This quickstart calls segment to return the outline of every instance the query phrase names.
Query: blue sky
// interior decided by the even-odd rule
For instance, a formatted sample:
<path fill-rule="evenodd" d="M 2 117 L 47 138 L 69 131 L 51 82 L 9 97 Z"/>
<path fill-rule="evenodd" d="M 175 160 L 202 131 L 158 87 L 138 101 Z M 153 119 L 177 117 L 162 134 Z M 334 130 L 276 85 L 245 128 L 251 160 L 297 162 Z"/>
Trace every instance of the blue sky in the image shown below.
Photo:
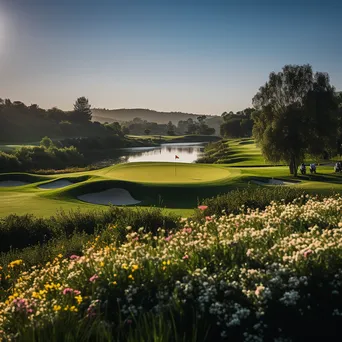
<path fill-rule="evenodd" d="M 314 70 L 329 72 L 333 86 L 342 90 L 342 1 L 228 1 L 189 1 L 97 0 L 93 1 L 63 0 L 0 0 L 0 97 L 23 101 L 28 104 L 37 103 L 44 108 L 55 106 L 70 110 L 76 98 L 83 95 L 88 97 L 93 107 L 108 108 L 146 108 L 168 111 L 179 111 L 210 114 L 220 114 L 224 111 L 239 110 L 251 105 L 251 100 L 258 89 L 267 79 L 270 72 L 280 70 L 284 64 L 312 64 Z"/>

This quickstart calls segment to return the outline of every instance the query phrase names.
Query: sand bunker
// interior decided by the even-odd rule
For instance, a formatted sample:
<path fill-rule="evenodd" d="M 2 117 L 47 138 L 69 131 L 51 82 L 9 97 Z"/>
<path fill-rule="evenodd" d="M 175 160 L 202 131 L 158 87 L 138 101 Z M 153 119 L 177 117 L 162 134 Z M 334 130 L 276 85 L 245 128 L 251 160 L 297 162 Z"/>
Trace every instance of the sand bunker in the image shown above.
<path fill-rule="evenodd" d="M 28 182 L 18 181 L 9 180 L 7 181 L 0 181 L 0 187 L 13 187 L 26 185 L 31 183 Z"/>
<path fill-rule="evenodd" d="M 255 184 L 262 185 L 291 185 L 295 184 L 295 182 L 279 180 L 280 179 L 268 179 L 264 181 L 262 181 L 252 180 L 251 182 Z"/>
<path fill-rule="evenodd" d="M 81 201 L 88 202 L 94 204 L 100 204 L 107 205 L 111 204 L 116 205 L 131 205 L 136 204 L 141 202 L 136 200 L 135 200 L 127 190 L 120 188 L 113 188 L 101 192 L 85 194 L 78 197 Z"/>
<path fill-rule="evenodd" d="M 74 184 L 67 180 L 57 180 L 48 183 L 42 184 L 38 186 L 40 189 L 44 189 L 48 190 L 51 189 L 55 189 L 62 188 L 68 186 L 72 184 Z"/>

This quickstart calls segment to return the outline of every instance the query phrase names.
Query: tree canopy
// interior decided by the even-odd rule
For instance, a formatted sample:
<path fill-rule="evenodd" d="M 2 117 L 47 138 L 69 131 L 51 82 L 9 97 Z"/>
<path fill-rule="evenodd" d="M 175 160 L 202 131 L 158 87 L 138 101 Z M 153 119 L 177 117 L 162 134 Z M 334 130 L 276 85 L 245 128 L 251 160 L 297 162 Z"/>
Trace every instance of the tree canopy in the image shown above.
<path fill-rule="evenodd" d="M 75 119 L 75 121 L 83 122 L 86 121 L 91 121 L 92 117 L 91 106 L 89 103 L 88 99 L 84 97 L 79 97 L 76 101 L 74 105 L 74 111 L 73 115 Z"/>
<path fill-rule="evenodd" d="M 335 143 L 336 135 L 337 105 L 335 90 L 331 85 L 328 74 L 320 72 L 313 73 L 312 66 L 308 65 L 285 65 L 281 71 L 277 73 L 273 72 L 269 75 L 269 79 L 253 98 L 253 104 L 256 110 L 252 116 L 254 121 L 253 134 L 262 151 L 263 155 L 270 161 L 275 162 L 284 161 L 289 165 L 291 174 L 297 175 L 297 168 L 306 153 L 316 156 L 320 156 L 331 149 Z"/>

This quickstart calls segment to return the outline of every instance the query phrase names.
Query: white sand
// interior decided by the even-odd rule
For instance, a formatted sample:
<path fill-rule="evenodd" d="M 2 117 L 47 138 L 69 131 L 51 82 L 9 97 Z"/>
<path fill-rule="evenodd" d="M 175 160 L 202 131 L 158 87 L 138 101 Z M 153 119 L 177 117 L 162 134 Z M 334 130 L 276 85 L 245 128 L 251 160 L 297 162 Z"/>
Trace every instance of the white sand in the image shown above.
<path fill-rule="evenodd" d="M 43 184 L 42 184 L 38 186 L 39 188 L 48 190 L 51 189 L 55 189 L 62 188 L 68 186 L 72 184 L 74 184 L 67 180 L 58 180 Z"/>
<path fill-rule="evenodd" d="M 0 181 L 0 187 L 10 187 L 21 186 L 25 185 L 30 184 L 29 182 L 17 181 L 7 180 L 9 181 Z"/>
<path fill-rule="evenodd" d="M 260 185 L 291 185 L 296 183 L 294 182 L 288 181 L 284 181 L 277 179 L 273 179 L 274 178 L 270 179 L 265 180 L 267 181 L 262 181 L 252 180 L 252 183 Z"/>
<path fill-rule="evenodd" d="M 78 197 L 81 201 L 88 202 L 94 204 L 100 204 L 107 205 L 111 204 L 116 205 L 130 205 L 140 203 L 140 201 L 135 200 L 127 190 L 120 188 L 113 188 L 101 192 L 85 194 Z"/>

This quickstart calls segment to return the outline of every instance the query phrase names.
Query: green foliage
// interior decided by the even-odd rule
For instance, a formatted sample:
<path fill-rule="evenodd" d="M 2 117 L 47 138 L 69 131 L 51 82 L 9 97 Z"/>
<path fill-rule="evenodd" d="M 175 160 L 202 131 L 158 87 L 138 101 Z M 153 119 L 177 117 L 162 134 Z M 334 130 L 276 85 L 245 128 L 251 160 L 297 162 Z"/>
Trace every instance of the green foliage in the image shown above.
<path fill-rule="evenodd" d="M 42 146 L 46 148 L 47 149 L 52 148 L 54 145 L 52 141 L 49 137 L 45 136 L 40 142 L 40 146 Z"/>
<path fill-rule="evenodd" d="M 51 140 L 48 138 L 43 141 L 50 147 L 41 146 L 27 147 L 23 146 L 16 150 L 14 155 L 18 160 L 21 166 L 21 170 L 25 171 L 37 169 L 51 168 L 58 169 L 75 166 L 84 166 L 84 158 L 82 154 L 73 146 L 67 147 L 58 148 L 53 145 Z M 7 169 L 7 171 L 15 171 L 12 169 Z"/>
<path fill-rule="evenodd" d="M 253 135 L 260 146 L 263 154 L 267 160 L 274 162 L 284 161 L 289 165 L 291 174 L 297 175 L 297 167 L 307 153 L 320 157 L 325 151 L 335 147 L 336 135 L 336 105 L 334 89 L 330 84 L 328 75 L 323 73 L 313 74 L 311 65 L 285 65 L 280 73 L 272 72 L 269 77 L 269 81 L 261 87 L 253 99 L 253 103 L 257 110 L 253 115 L 254 124 L 253 129 Z"/>
<path fill-rule="evenodd" d="M 92 116 L 91 107 L 87 98 L 83 97 L 79 97 L 76 101 L 74 105 L 74 110 L 71 114 L 71 117 L 73 121 L 82 122 L 86 122 L 91 121 Z"/>
<path fill-rule="evenodd" d="M 228 113 L 226 112 L 222 113 L 223 122 L 220 127 L 220 134 L 225 137 L 228 138 L 251 137 L 252 133 L 253 124 L 252 115 L 255 110 L 251 108 L 246 108 L 245 110 L 234 113 L 232 111 Z"/>
<path fill-rule="evenodd" d="M 160 208 L 136 209 L 113 207 L 103 211 L 94 211 L 82 212 L 79 210 L 66 212 L 60 210 L 56 215 L 49 218 L 38 218 L 33 215 L 28 214 L 23 216 L 12 214 L 0 219 L 0 251 L 4 252 L 12 249 L 23 248 L 37 244 L 45 243 L 50 240 L 65 236 L 71 236 L 75 233 L 81 233 L 94 234 L 95 231 L 101 230 L 109 224 L 113 224 L 118 225 L 121 238 L 125 237 L 124 228 L 130 226 L 136 230 L 141 227 L 145 227 L 146 231 L 156 232 L 159 227 L 173 228 L 177 226 L 179 217 L 173 214 L 164 214 Z"/>
<path fill-rule="evenodd" d="M 300 196 L 305 195 L 305 191 L 303 190 L 282 186 L 278 186 L 270 188 L 262 187 L 248 187 L 243 189 L 239 189 L 228 192 L 228 193 L 204 200 L 203 203 L 208 206 L 206 213 L 209 215 L 221 215 L 222 213 L 229 214 L 236 214 L 242 211 L 241 210 L 242 206 L 255 209 L 258 208 L 263 209 L 273 201 L 283 201 L 286 203 L 292 202 L 295 198 L 300 198 Z"/>
<path fill-rule="evenodd" d="M 0 172 L 13 171 L 17 171 L 21 170 L 21 164 L 16 156 L 12 154 L 8 154 L 0 151 Z"/>
<path fill-rule="evenodd" d="M 221 140 L 221 141 L 210 143 L 209 144 L 205 146 L 204 154 L 195 162 L 197 163 L 226 163 L 229 155 L 229 145 L 227 140 Z"/>

